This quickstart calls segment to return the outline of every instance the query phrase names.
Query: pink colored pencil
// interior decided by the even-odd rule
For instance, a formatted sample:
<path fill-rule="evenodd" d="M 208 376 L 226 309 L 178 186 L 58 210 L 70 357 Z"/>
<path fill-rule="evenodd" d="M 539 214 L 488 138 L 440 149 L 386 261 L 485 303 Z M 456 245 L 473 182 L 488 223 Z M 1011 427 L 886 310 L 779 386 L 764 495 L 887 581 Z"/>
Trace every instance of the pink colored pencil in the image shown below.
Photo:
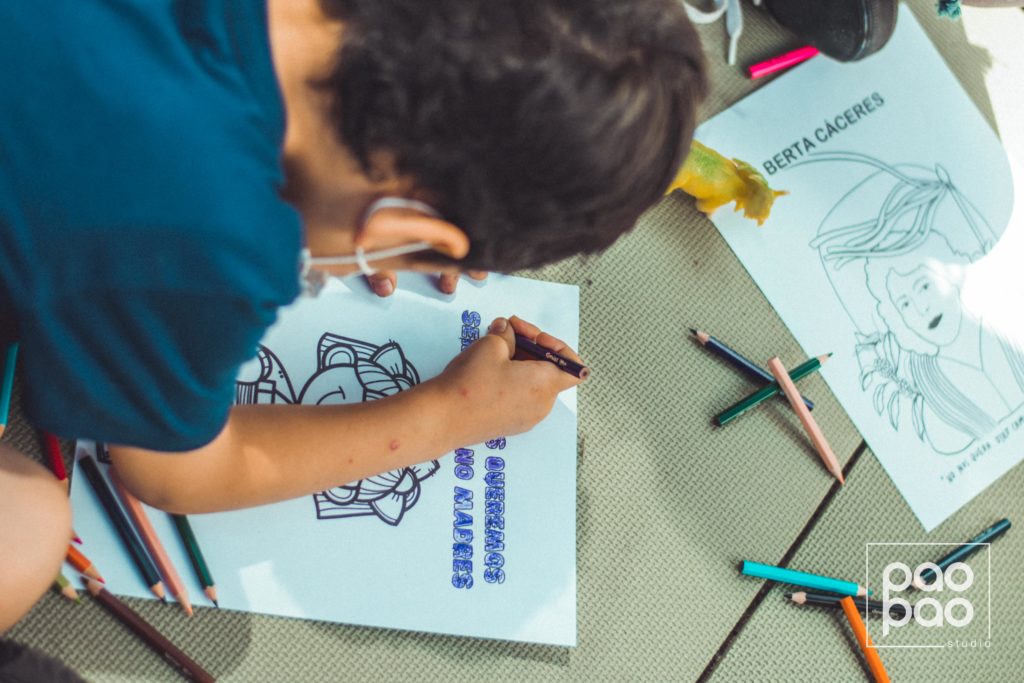
<path fill-rule="evenodd" d="M 115 469 L 110 468 L 110 478 L 114 488 L 132 520 L 139 535 L 145 544 L 158 569 L 163 576 L 171 593 L 178 601 L 188 615 L 192 617 L 193 611 L 187 592 L 181 579 L 159 538 L 140 501 L 125 488 Z"/>
<path fill-rule="evenodd" d="M 841 485 L 845 483 L 839 463 L 829 444 L 817 423 L 804 404 L 798 390 L 778 357 L 773 357 L 768 362 L 768 368 L 782 389 L 793 409 L 797 414 L 804 428 L 820 456 L 826 468 L 838 479 Z"/>
<path fill-rule="evenodd" d="M 811 46 L 805 46 L 789 52 L 788 52 L 771 59 L 753 65 L 748 68 L 748 72 L 751 79 L 763 77 L 794 66 L 815 56 L 820 53 L 817 49 Z"/>

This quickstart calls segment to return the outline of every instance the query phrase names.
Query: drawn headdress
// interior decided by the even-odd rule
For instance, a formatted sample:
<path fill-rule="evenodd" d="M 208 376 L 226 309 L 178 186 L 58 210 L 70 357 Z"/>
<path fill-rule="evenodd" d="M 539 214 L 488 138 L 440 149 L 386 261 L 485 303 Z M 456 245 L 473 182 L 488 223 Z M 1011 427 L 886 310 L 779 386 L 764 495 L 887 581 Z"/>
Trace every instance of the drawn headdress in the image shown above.
<path fill-rule="evenodd" d="M 851 191 L 837 204 L 836 209 L 852 195 L 857 195 L 857 202 L 862 203 L 863 190 L 876 179 L 883 185 L 891 184 L 885 197 L 879 204 L 869 203 L 863 209 L 868 213 L 863 220 L 835 227 L 828 226 L 829 216 L 823 222 L 811 246 L 820 250 L 823 260 L 838 270 L 850 262 L 863 258 L 895 256 L 910 252 L 921 246 L 931 233 L 941 210 L 950 205 L 970 230 L 952 247 L 973 261 L 988 251 L 995 243 L 996 237 L 982 216 L 953 183 L 944 167 L 938 164 L 930 171 L 925 167 L 906 165 L 899 168 L 858 153 L 840 152 L 816 156 L 806 163 L 818 161 L 848 161 L 866 164 L 879 169 Z M 922 177 L 913 177 L 910 173 L 923 170 Z M 850 207 L 844 207 L 844 214 L 849 213 Z M 947 233 L 947 239 L 955 237 Z"/>

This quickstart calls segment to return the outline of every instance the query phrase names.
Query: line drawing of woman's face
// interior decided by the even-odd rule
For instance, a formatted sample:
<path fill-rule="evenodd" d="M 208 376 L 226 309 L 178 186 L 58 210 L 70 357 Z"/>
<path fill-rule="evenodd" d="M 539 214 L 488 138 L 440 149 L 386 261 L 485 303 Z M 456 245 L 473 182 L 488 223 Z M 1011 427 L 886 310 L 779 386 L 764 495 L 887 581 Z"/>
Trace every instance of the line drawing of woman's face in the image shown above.
<path fill-rule="evenodd" d="M 886 278 L 886 288 L 891 302 L 907 327 L 924 341 L 939 347 L 948 345 L 956 339 L 959 333 L 964 313 L 961 305 L 959 288 L 942 274 L 926 265 L 922 265 L 906 273 L 899 273 L 894 269 L 889 271 Z"/>

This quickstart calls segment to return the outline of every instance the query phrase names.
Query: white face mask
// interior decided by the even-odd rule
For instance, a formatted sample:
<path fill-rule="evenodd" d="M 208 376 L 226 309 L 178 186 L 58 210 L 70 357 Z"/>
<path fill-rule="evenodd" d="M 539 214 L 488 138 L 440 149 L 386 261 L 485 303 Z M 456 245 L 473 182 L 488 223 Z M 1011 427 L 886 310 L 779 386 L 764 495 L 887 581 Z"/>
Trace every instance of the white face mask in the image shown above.
<path fill-rule="evenodd" d="M 366 253 L 360 246 L 356 246 L 354 255 L 331 257 L 313 257 L 307 247 L 302 250 L 300 258 L 300 287 L 303 295 L 314 297 L 320 293 L 332 275 L 322 270 L 317 270 L 314 266 L 357 265 L 360 271 L 343 277 L 350 277 L 360 275 L 370 277 L 378 271 L 369 265 L 370 261 L 380 260 L 433 249 L 429 242 L 421 241 L 397 247 Z M 398 197 L 383 197 L 373 202 L 363 216 L 361 226 L 365 226 L 377 211 L 390 208 L 411 209 L 435 218 L 440 218 L 438 212 L 424 202 Z"/>

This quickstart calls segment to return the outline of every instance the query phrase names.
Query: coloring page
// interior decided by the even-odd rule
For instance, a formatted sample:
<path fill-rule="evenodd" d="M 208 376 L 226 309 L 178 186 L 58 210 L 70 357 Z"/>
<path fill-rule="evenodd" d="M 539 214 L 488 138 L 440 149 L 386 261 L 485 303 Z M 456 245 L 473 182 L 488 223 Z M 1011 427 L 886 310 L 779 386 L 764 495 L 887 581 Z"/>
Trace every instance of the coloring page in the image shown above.
<path fill-rule="evenodd" d="M 550 415 L 530 432 L 463 447 L 439 458 L 337 486 L 302 498 L 252 509 L 188 516 L 215 580 L 221 608 L 374 626 L 572 646 L 576 641 L 575 505 L 576 397 L 574 389 L 561 393 Z M 408 389 L 439 374 L 453 357 L 483 334 L 494 317 L 516 314 L 576 347 L 578 343 L 578 292 L 577 287 L 492 274 L 484 285 L 463 281 L 454 297 L 438 293 L 426 277 L 403 273 L 400 290 L 386 300 L 375 297 L 362 282 L 333 280 L 317 299 L 302 299 L 282 312 L 236 380 L 236 403 L 328 405 L 379 400 Z M 77 466 L 71 495 L 76 528 L 112 593 L 153 598 Z M 208 604 L 168 514 L 146 508 L 195 605 Z M 94 453 L 93 443 L 79 442 L 77 456 Z"/>
<path fill-rule="evenodd" d="M 1024 213 L 1013 199 L 1023 176 L 904 5 L 895 35 L 885 49 L 861 62 L 844 65 L 819 56 L 704 124 L 696 133 L 699 140 L 753 164 L 775 189 L 785 190 L 762 229 L 722 208 L 712 219 L 808 355 L 835 352 L 821 373 L 926 529 L 931 530 L 1024 457 L 1024 339 L 1020 258 Z M 786 359 L 790 368 L 801 359 Z"/>

